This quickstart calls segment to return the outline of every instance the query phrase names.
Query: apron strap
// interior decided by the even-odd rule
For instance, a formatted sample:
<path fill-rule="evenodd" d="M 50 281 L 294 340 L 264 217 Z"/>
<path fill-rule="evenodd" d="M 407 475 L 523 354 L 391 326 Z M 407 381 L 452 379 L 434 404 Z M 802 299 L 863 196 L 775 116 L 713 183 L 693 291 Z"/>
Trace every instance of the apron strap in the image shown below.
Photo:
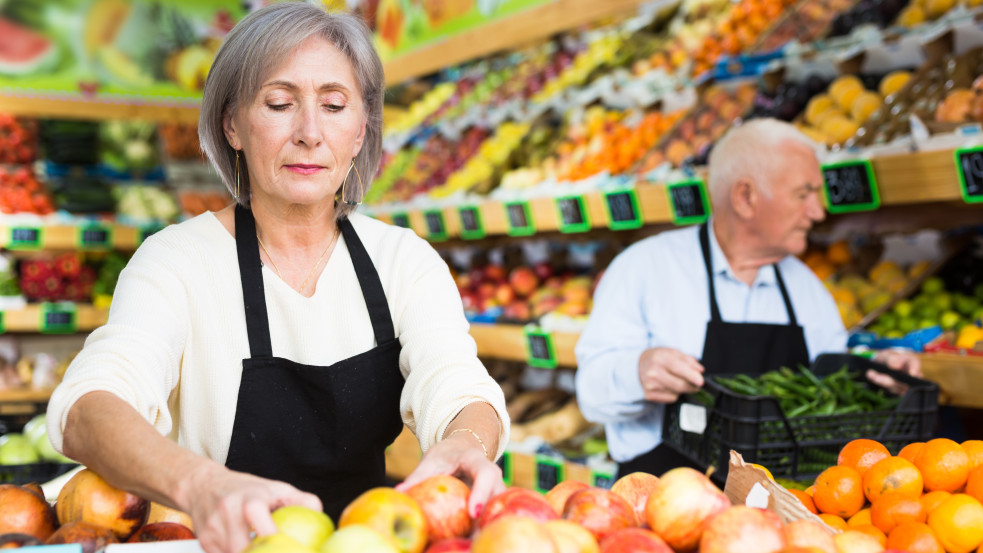
<path fill-rule="evenodd" d="M 370 317 L 377 345 L 381 345 L 395 338 L 394 326 L 387 301 L 381 281 L 372 261 L 348 218 L 339 221 L 340 227 L 348 249 Z"/>
<path fill-rule="evenodd" d="M 708 223 L 701 224 L 699 234 L 700 244 L 706 268 L 708 280 L 710 308 L 711 312 L 711 321 L 718 322 L 722 321 L 716 297 L 710 247 Z"/>
<path fill-rule="evenodd" d="M 251 357 L 272 357 L 272 350 L 264 288 L 255 222 L 252 212 L 236 204 L 235 214 L 236 244 L 245 310 L 247 333 L 250 349 Z"/>
<path fill-rule="evenodd" d="M 790 297 L 777 263 L 772 265 L 775 273 L 777 282 L 784 301 L 788 316 L 790 326 L 798 326 L 796 315 L 790 300 Z"/>

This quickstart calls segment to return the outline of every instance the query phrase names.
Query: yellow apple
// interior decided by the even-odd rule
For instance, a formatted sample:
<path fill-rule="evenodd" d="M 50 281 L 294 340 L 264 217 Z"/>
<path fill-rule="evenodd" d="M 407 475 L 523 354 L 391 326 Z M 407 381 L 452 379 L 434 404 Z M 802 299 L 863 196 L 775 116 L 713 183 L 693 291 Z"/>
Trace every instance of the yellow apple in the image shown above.
<path fill-rule="evenodd" d="M 324 542 L 334 532 L 334 525 L 329 517 L 322 512 L 298 505 L 290 505 L 279 508 L 272 513 L 272 518 L 278 529 L 278 533 L 286 535 L 296 540 L 303 545 L 318 550 Z"/>
<path fill-rule="evenodd" d="M 395 543 L 401 553 L 421 553 L 428 542 L 427 528 L 424 514 L 418 503 L 410 496 L 392 488 L 380 487 L 366 491 L 350 503 L 343 511 L 339 520 L 338 528 L 344 528 L 350 525 L 361 525 L 369 527 Z"/>

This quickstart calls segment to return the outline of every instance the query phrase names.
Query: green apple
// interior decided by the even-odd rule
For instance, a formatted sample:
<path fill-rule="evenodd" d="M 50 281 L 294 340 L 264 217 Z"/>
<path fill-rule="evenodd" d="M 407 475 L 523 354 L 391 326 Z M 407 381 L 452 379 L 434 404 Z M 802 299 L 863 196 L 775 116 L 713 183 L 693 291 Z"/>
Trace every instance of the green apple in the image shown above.
<path fill-rule="evenodd" d="M 242 553 L 317 553 L 317 550 L 305 546 L 287 535 L 278 533 L 270 535 L 256 537 Z"/>
<path fill-rule="evenodd" d="M 366 526 L 354 524 L 339 529 L 330 536 L 320 548 L 319 553 L 401 553 L 393 542 L 374 530 Z"/>
<path fill-rule="evenodd" d="M 941 312 L 950 311 L 953 307 L 953 298 L 951 294 L 947 292 L 941 292 L 932 296 L 932 305 L 935 307 Z"/>
<path fill-rule="evenodd" d="M 41 414 L 35 416 L 28 421 L 24 426 L 22 433 L 31 443 L 35 443 L 38 439 L 38 436 L 47 434 L 46 421 L 46 414 Z"/>
<path fill-rule="evenodd" d="M 892 313 L 885 313 L 878 318 L 877 322 L 882 328 L 887 329 L 892 329 L 897 327 L 899 322 L 899 317 Z"/>
<path fill-rule="evenodd" d="M 945 285 L 943 280 L 938 277 L 930 277 L 923 282 L 921 289 L 923 293 L 929 294 L 933 294 L 941 292 L 945 289 Z"/>
<path fill-rule="evenodd" d="M 19 433 L 9 433 L 0 437 L 0 465 L 20 465 L 36 463 L 39 461 L 38 453 L 26 437 Z"/>
<path fill-rule="evenodd" d="M 953 311 L 946 311 L 941 315 L 940 323 L 943 328 L 947 330 L 954 329 L 958 325 L 961 320 L 961 318 L 959 314 Z"/>
<path fill-rule="evenodd" d="M 906 300 L 902 300 L 895 305 L 893 310 L 895 314 L 899 317 L 907 317 L 911 316 L 914 308 L 912 302 Z"/>
<path fill-rule="evenodd" d="M 939 326 L 935 319 L 923 319 L 919 321 L 918 326 L 919 329 L 932 328 L 930 327 Z"/>
<path fill-rule="evenodd" d="M 906 334 L 899 330 L 890 330 L 884 334 L 884 338 L 893 339 L 897 339 L 904 338 L 905 335 Z"/>
<path fill-rule="evenodd" d="M 330 518 L 322 512 L 298 505 L 290 505 L 275 510 L 272 514 L 272 518 L 278 529 L 279 533 L 284 534 L 296 540 L 300 543 L 315 550 L 319 549 L 324 542 L 334 531 L 334 525 Z"/>
<path fill-rule="evenodd" d="M 48 437 L 46 432 L 37 438 L 33 443 L 35 449 L 38 453 L 41 459 L 52 462 L 59 463 L 76 463 L 73 460 L 55 450 Z"/>
<path fill-rule="evenodd" d="M 913 331 L 917 329 L 917 320 L 913 317 L 902 317 L 898 322 L 896 329 L 900 331 L 905 334 Z"/>

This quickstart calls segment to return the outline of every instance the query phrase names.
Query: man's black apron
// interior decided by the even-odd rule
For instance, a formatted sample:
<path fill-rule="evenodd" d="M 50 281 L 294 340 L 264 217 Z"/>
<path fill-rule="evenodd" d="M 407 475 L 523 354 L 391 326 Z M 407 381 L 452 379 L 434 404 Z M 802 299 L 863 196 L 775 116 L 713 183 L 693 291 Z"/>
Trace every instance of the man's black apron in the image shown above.
<path fill-rule="evenodd" d="M 336 522 L 343 508 L 362 491 L 385 484 L 384 449 L 393 442 L 403 427 L 398 404 L 404 381 L 399 368 L 400 348 L 380 278 L 349 220 L 339 222 L 367 306 L 377 347 L 329 366 L 308 366 L 273 356 L 254 218 L 249 210 L 235 208 L 236 240 L 251 358 L 244 359 L 233 430 L 226 464 L 227 468 L 289 483 L 320 497 L 326 513 Z"/>
<path fill-rule="evenodd" d="M 716 297 L 708 225 L 704 223 L 699 230 L 700 244 L 708 276 L 711 319 L 706 326 L 705 343 L 701 361 L 707 374 L 741 374 L 756 375 L 785 366 L 794 368 L 800 365 L 808 366 L 810 359 L 802 327 L 798 323 L 786 286 L 777 265 L 773 265 L 777 283 L 787 311 L 789 324 L 741 323 L 731 323 L 722 321 Z M 653 449 L 619 466 L 619 476 L 637 471 L 648 472 L 659 476 L 669 469 L 679 466 L 690 466 L 701 470 L 706 467 L 697 466 L 668 446 L 660 444 Z"/>

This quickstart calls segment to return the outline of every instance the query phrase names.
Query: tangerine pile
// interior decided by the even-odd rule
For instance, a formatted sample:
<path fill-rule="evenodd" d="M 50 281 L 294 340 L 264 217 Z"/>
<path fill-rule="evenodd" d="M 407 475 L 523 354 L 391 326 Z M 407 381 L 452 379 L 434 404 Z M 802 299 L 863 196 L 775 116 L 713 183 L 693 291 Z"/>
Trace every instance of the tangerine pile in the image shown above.
<path fill-rule="evenodd" d="M 882 443 L 867 438 L 850 441 L 839 453 L 837 465 L 827 468 L 805 492 L 793 492 L 806 507 L 835 529 L 860 531 L 877 539 L 882 547 L 916 553 L 983 553 L 983 440 L 969 440 L 960 444 L 949 439 L 939 438 L 907 445 L 894 457 Z"/>

